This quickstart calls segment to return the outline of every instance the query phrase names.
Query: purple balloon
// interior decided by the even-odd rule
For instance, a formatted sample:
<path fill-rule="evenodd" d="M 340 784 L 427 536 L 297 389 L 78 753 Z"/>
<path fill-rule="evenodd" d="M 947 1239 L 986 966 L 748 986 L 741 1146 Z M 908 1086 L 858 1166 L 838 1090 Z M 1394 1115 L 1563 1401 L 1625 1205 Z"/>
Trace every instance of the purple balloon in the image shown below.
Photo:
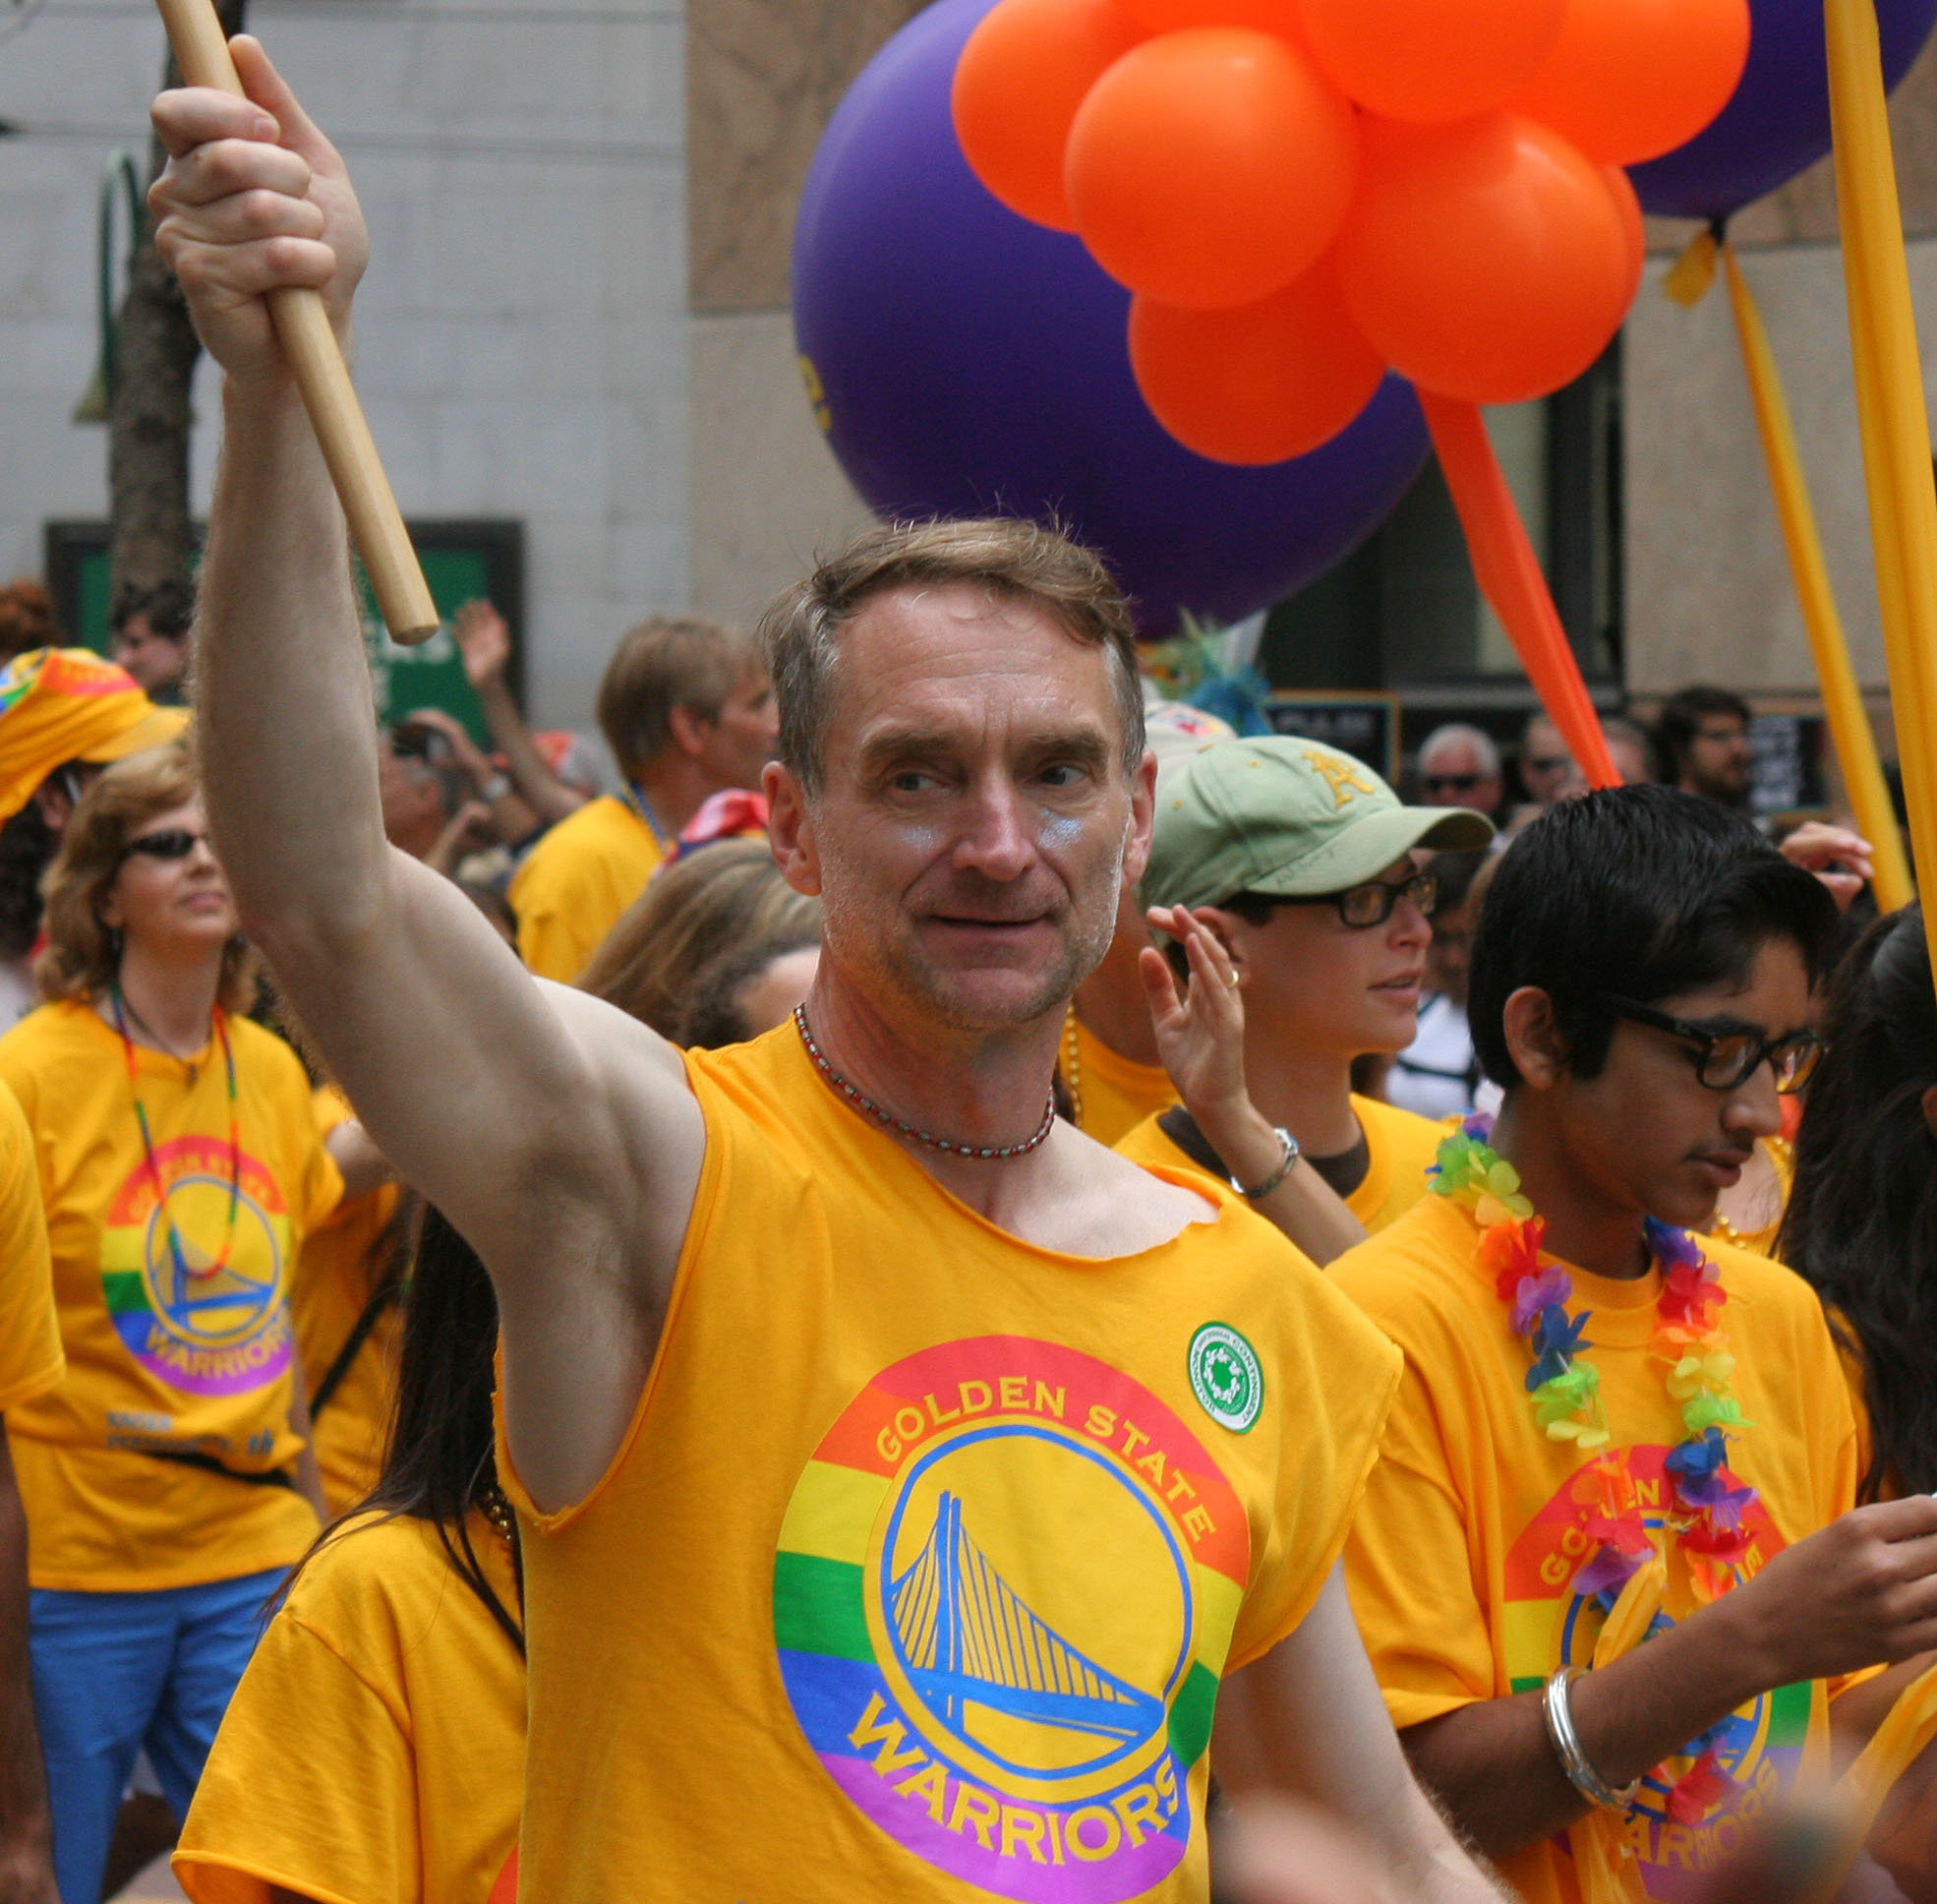
<path fill-rule="evenodd" d="M 1153 419 L 1134 385 L 1125 341 L 1129 295 L 1093 263 L 1077 237 L 1033 225 L 1000 206 L 970 173 L 952 129 L 948 94 L 959 52 L 992 0 L 939 0 L 901 30 L 862 73 L 831 120 L 807 181 L 793 240 L 792 286 L 796 345 L 818 379 L 830 444 L 867 504 L 884 517 L 1001 513 L 1057 518 L 1110 561 L 1147 634 L 1172 632 L 1182 610 L 1230 622 L 1276 603 L 1330 567 L 1382 521 L 1424 464 L 1428 436 L 1411 387 L 1390 377 L 1359 419 L 1330 443 L 1304 457 L 1259 468 L 1218 464 L 1186 450 Z"/>
<path fill-rule="evenodd" d="M 1721 114 L 1699 135 L 1673 151 L 1627 169 L 1644 209 L 1655 214 L 1714 219 L 1727 216 L 1782 185 L 1831 150 L 1823 0 L 1749 0 L 1752 23 L 1750 50 L 1741 81 Z M 1937 0 L 1876 0 L 1885 87 L 1894 88 L 1911 65 L 1937 22 Z"/>

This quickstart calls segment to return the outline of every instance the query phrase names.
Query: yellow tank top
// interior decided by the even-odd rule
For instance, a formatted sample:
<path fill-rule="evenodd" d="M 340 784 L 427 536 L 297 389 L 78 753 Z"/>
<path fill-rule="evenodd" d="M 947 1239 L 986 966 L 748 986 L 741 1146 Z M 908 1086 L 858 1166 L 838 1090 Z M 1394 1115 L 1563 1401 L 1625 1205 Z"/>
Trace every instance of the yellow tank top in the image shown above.
<path fill-rule="evenodd" d="M 544 1517 L 523 1497 L 531 1713 L 520 1895 L 554 1904 L 1012 1899 L 1076 1904 L 1203 1898 L 1205 1754 L 1218 1683 L 1298 1625 L 1339 1555 L 1398 1376 L 1397 1354 L 1277 1232 L 1212 1186 L 1215 1217 L 1140 1255 L 1102 1261 L 1041 1250 L 992 1226 L 946 1193 L 910 1156 L 830 1094 L 788 1026 L 748 1045 L 686 1055 L 707 1127 L 706 1159 L 657 1359 L 614 1465 L 583 1503 Z"/>

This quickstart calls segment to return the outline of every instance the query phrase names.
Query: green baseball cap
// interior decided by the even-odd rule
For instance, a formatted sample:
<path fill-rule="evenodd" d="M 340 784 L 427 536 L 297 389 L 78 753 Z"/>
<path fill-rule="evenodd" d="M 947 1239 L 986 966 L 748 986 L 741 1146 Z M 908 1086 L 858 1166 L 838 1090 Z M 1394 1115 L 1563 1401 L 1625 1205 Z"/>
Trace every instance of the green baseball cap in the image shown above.
<path fill-rule="evenodd" d="M 1242 893 L 1299 896 L 1335 892 L 1376 877 L 1412 849 L 1477 850 L 1491 843 L 1496 828 L 1475 809 L 1405 806 L 1379 774 L 1349 754 L 1312 740 L 1275 736 L 1216 743 L 1173 765 L 1158 793 L 1151 858 L 1140 890 L 1145 905 L 1196 907 L 1216 904 Z"/>

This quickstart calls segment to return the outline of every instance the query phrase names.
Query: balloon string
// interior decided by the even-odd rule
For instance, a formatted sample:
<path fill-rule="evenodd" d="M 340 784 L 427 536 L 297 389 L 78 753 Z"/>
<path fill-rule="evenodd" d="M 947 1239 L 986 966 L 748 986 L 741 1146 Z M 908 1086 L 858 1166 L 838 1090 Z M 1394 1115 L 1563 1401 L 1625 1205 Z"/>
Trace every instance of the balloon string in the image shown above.
<path fill-rule="evenodd" d="M 1480 589 L 1505 628 L 1542 704 L 1593 789 L 1621 785 L 1584 680 L 1488 436 L 1479 407 L 1421 389 L 1418 396 L 1460 520 Z"/>

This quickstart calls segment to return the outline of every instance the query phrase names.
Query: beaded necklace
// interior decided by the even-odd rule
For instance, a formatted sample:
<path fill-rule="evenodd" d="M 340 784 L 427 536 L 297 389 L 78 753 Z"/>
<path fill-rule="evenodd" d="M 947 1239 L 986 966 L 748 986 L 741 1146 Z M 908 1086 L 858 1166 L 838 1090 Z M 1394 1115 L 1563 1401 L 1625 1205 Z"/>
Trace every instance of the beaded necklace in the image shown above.
<path fill-rule="evenodd" d="M 161 1176 L 147 1110 L 141 1094 L 136 1049 L 128 1029 L 127 1012 L 118 982 L 109 989 L 115 1025 L 121 1038 L 146 1165 L 164 1226 L 173 1265 L 179 1279 L 211 1278 L 228 1266 L 234 1245 L 239 1205 L 240 1158 L 237 1074 L 224 1012 L 219 1004 L 211 1009 L 211 1028 L 222 1051 L 226 1076 L 230 1179 L 225 1234 L 218 1257 L 205 1269 L 197 1272 L 189 1266 L 174 1220 L 168 1210 L 168 1190 Z"/>
<path fill-rule="evenodd" d="M 674 845 L 670 832 L 661 821 L 638 782 L 627 777 L 624 782 L 623 801 L 648 829 L 662 857 L 669 856 Z"/>
<path fill-rule="evenodd" d="M 1524 1383 L 1544 1435 L 1597 1456 L 1575 1490 L 1584 1556 L 1569 1588 L 1611 1615 L 1623 1592 L 1647 1569 L 1660 1570 L 1660 1550 L 1646 1525 L 1627 1449 L 1615 1449 L 1601 1398 L 1599 1370 L 1585 1356 L 1591 1312 L 1566 1313 L 1574 1282 L 1564 1267 L 1540 1260 L 1545 1221 L 1536 1215 L 1513 1166 L 1490 1147 L 1491 1120 L 1475 1116 L 1440 1144 L 1430 1187 L 1468 1212 L 1479 1231 L 1475 1260 L 1489 1273 L 1533 1359 Z M 1648 1249 L 1664 1271 L 1651 1352 L 1667 1365 L 1667 1392 L 1678 1405 L 1685 1436 L 1664 1458 L 1673 1502 L 1663 1522 L 1686 1557 L 1697 1597 L 1708 1603 L 1732 1588 L 1753 1537 L 1742 1521 L 1758 1495 L 1731 1472 L 1726 1456 L 1731 1435 L 1751 1427 L 1731 1388 L 1736 1362 L 1717 1320 L 1727 1297 L 1718 1272 L 1689 1233 L 1648 1218 L 1644 1226 Z M 1669 1784 L 1669 1813 L 1679 1822 L 1696 1823 L 1735 1786 L 1716 1757 L 1720 1725 L 1683 1748 L 1693 1766 Z M 1657 1612 L 1646 1632 L 1668 1624 Z"/>
<path fill-rule="evenodd" d="M 1005 1160 L 1031 1154 L 1048 1138 L 1056 1119 L 1055 1098 L 1051 1091 L 1040 1125 L 1031 1137 L 1019 1143 L 997 1147 L 962 1144 L 930 1134 L 915 1127 L 885 1109 L 837 1071 L 822 1053 L 810 1031 L 803 1004 L 795 1006 L 792 1019 L 808 1055 L 829 1086 L 860 1112 L 915 1143 L 953 1155 L 981 1160 Z"/>
<path fill-rule="evenodd" d="M 1071 1120 L 1079 1129 L 1083 1128 L 1083 1101 L 1080 1029 L 1075 1007 L 1072 1002 L 1067 1012 L 1061 1046 L 1061 1070 L 1071 1108 Z"/>

